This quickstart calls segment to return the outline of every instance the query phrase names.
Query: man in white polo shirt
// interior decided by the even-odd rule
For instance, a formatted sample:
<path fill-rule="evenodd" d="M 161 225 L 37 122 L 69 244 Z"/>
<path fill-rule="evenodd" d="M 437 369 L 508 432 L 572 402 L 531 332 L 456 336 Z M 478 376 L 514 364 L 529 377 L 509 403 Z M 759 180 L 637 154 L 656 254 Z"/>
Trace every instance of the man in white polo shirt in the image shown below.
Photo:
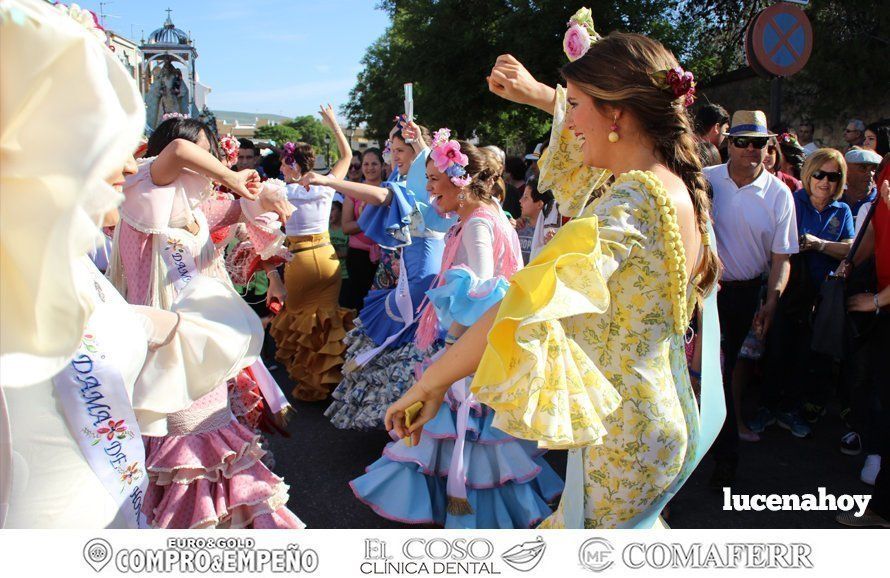
<path fill-rule="evenodd" d="M 711 486 L 720 487 L 733 483 L 738 458 L 739 432 L 731 379 L 740 349 L 752 325 L 761 340 L 768 332 L 781 295 L 788 281 L 790 270 L 790 255 L 799 252 L 793 197 L 786 185 L 763 167 L 768 139 L 775 135 L 768 130 L 766 117 L 762 111 L 738 111 L 733 115 L 728 137 L 729 161 L 725 164 L 705 168 L 704 173 L 711 186 L 713 194 L 713 219 L 719 256 L 724 266 L 718 296 L 718 303 L 724 354 L 724 381 L 727 415 L 723 428 L 712 449 L 716 464 Z M 763 276 L 768 273 L 766 296 L 761 307 Z"/>

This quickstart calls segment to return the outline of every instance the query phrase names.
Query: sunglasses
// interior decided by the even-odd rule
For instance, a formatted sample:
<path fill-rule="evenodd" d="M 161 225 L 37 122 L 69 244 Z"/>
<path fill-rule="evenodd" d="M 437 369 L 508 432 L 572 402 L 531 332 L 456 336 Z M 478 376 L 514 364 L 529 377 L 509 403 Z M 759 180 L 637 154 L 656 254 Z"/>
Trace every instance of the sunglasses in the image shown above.
<path fill-rule="evenodd" d="M 350 165 L 350 167 L 351 170 L 358 170 L 362 168 L 362 165 L 360 164 L 354 164 Z"/>
<path fill-rule="evenodd" d="M 746 149 L 749 145 L 753 145 L 755 149 L 763 149 L 767 144 L 769 139 L 765 137 L 732 137 L 730 140 L 735 147 L 742 149 Z"/>
<path fill-rule="evenodd" d="M 841 172 L 831 172 L 818 170 L 811 175 L 813 179 L 820 181 L 827 177 L 828 181 L 832 183 L 835 183 L 839 181 L 841 177 Z"/>

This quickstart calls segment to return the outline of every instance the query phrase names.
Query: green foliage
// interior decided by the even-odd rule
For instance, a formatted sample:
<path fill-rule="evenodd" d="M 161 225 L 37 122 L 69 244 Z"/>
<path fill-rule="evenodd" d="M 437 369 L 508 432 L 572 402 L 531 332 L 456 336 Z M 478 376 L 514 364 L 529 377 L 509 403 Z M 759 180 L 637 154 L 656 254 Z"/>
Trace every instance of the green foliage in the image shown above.
<path fill-rule="evenodd" d="M 745 27 L 760 10 L 774 2 L 770 0 L 472 0 L 380 0 L 378 7 L 391 15 L 391 26 L 367 51 L 362 61 L 363 68 L 343 112 L 354 126 L 366 122 L 372 135 L 383 140 L 391 128 L 394 116 L 403 111 L 403 82 L 414 82 L 415 113 L 418 122 L 432 129 L 448 125 L 461 137 L 477 136 L 484 142 L 505 146 L 538 141 L 548 127 L 548 116 L 527 107 L 506 103 L 488 91 L 485 79 L 498 54 L 512 53 L 542 81 L 552 85 L 559 81 L 559 68 L 567 61 L 561 49 L 566 20 L 583 4 L 591 7 L 597 30 L 602 34 L 617 30 L 643 33 L 663 42 L 696 77 L 703 86 L 712 78 L 745 65 L 743 45 Z M 806 10 L 814 26 L 815 48 L 808 67 L 785 83 L 785 100 L 816 118 L 841 115 L 877 98 L 885 98 L 890 81 L 890 60 L 881 56 L 887 53 L 890 10 L 881 10 L 873 0 L 812 0 Z"/>
<path fill-rule="evenodd" d="M 264 126 L 257 129 L 256 134 L 258 138 L 274 140 L 279 146 L 286 142 L 305 142 L 311 144 L 315 150 L 316 155 L 322 157 L 327 153 L 331 156 L 330 163 L 335 162 L 339 157 L 335 138 L 331 130 L 315 117 L 310 115 L 298 116 L 293 120 L 280 125 Z"/>
<path fill-rule="evenodd" d="M 813 26 L 814 49 L 805 68 L 785 82 L 783 100 L 812 119 L 832 120 L 858 111 L 876 103 L 876 99 L 885 99 L 890 82 L 890 60 L 883 57 L 890 47 L 890 10 L 882 9 L 872 0 L 812 0 L 804 9 Z M 774 3 L 768 0 L 685 0 L 683 10 L 690 19 L 701 23 L 692 61 L 699 79 L 706 84 L 711 77 L 745 65 L 743 40 L 746 26 L 760 10 Z"/>
<path fill-rule="evenodd" d="M 391 15 L 391 26 L 367 51 L 362 61 L 363 69 L 343 111 L 353 124 L 367 123 L 373 136 L 384 139 L 392 126 L 393 117 L 403 111 L 403 82 L 414 82 L 415 115 L 418 121 L 432 129 L 447 125 L 461 137 L 478 136 L 482 141 L 506 146 L 537 141 L 549 126 L 548 115 L 522 106 L 509 104 L 489 92 L 485 79 L 499 54 L 512 53 L 544 82 L 555 84 L 559 79 L 558 69 L 567 61 L 561 49 L 566 21 L 582 4 L 576 1 L 549 0 L 384 0 L 378 6 Z M 687 32 L 693 25 L 677 21 L 679 0 L 595 0 L 590 2 L 596 26 L 603 33 L 615 29 L 643 32 L 658 38 L 680 54 L 689 51 Z"/>
<path fill-rule="evenodd" d="M 271 140 L 280 145 L 288 141 L 292 142 L 300 140 L 300 134 L 294 129 L 286 125 L 268 125 L 257 128 L 255 133 L 255 137 L 266 140 Z"/>

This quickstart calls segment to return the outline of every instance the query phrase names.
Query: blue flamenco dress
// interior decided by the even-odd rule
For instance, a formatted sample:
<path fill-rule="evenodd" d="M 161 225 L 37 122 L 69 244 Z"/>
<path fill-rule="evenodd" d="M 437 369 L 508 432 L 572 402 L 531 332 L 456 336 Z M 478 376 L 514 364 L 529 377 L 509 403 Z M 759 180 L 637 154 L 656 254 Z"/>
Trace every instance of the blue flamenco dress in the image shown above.
<path fill-rule="evenodd" d="M 424 426 L 420 444 L 409 447 L 403 439 L 389 443 L 380 458 L 366 469 L 366 473 L 349 483 L 356 497 L 384 518 L 404 523 L 442 526 L 446 528 L 485 529 L 531 528 L 552 513 L 550 505 L 562 493 L 563 481 L 544 459 L 535 442 L 517 439 L 493 427 L 494 411 L 478 401 L 469 393 L 470 378 L 455 383 L 449 390 L 436 416 Z M 427 293 L 438 317 L 440 329 L 445 330 L 454 322 L 464 326 L 470 326 L 491 307 L 502 299 L 509 285 L 503 275 L 481 280 L 468 266 L 461 265 L 450 268 L 444 275 L 444 283 Z M 463 458 L 455 463 L 455 456 Z"/>
<path fill-rule="evenodd" d="M 382 184 L 393 193 L 389 205 L 366 206 L 358 222 L 363 232 L 382 247 L 393 249 L 401 247 L 399 280 L 396 288 L 373 290 L 367 295 L 355 327 L 345 338 L 347 349 L 341 382 L 332 393 L 333 402 L 324 413 L 338 429 L 383 430 L 385 410 L 405 392 L 416 379 L 415 369 L 427 356 L 414 345 L 414 335 L 424 294 L 430 287 L 439 271 L 444 245 L 444 236 L 455 220 L 441 216 L 431 204 L 426 188 L 425 168 L 428 150 L 417 155 L 410 168 L 406 179 L 388 181 Z"/>

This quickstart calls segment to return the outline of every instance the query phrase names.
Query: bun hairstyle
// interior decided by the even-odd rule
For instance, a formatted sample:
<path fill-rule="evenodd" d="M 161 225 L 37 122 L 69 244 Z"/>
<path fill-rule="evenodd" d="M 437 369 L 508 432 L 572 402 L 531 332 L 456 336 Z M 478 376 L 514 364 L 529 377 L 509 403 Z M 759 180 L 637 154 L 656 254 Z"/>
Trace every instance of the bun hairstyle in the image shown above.
<path fill-rule="evenodd" d="M 479 149 L 486 159 L 486 167 L 492 171 L 496 176 L 491 186 L 490 191 L 491 196 L 497 199 L 502 203 L 505 197 L 506 191 L 506 185 L 502 177 L 504 170 L 504 164 L 497 153 L 489 147 L 483 147 Z"/>
<path fill-rule="evenodd" d="M 290 164 L 295 164 L 299 167 L 302 174 L 308 173 L 314 169 L 316 158 L 312 145 L 305 142 L 298 142 L 285 144 L 293 144 L 293 152 L 282 156 L 284 161 Z"/>
<path fill-rule="evenodd" d="M 682 178 L 693 204 L 699 232 L 705 235 L 710 217 L 709 186 L 703 175 L 696 142 L 683 96 L 677 96 L 659 86 L 654 77 L 658 72 L 679 67 L 676 58 L 659 42 L 638 34 L 614 32 L 592 44 L 584 56 L 563 66 L 561 73 L 564 79 L 577 85 L 579 89 L 593 98 L 594 105 L 598 108 L 606 104 L 628 111 L 638 122 L 642 130 L 651 140 L 659 157 L 670 170 Z M 705 247 L 703 261 L 692 280 L 699 297 L 706 295 L 718 280 L 720 263 L 715 250 L 716 239 L 711 238 L 710 245 Z"/>
<path fill-rule="evenodd" d="M 468 192 L 474 196 L 478 201 L 491 202 L 493 197 L 492 190 L 500 176 L 496 166 L 492 163 L 491 158 L 475 145 L 463 140 L 458 140 L 461 152 L 465 154 L 469 161 L 465 169 L 472 179 L 467 187 Z"/>
<path fill-rule="evenodd" d="M 196 144 L 202 132 L 210 144 L 210 152 L 216 159 L 221 159 L 221 154 L 217 137 L 207 124 L 197 119 L 172 117 L 158 125 L 149 138 L 145 154 L 146 157 L 154 157 L 159 155 L 164 148 L 177 139 L 185 139 Z"/>

